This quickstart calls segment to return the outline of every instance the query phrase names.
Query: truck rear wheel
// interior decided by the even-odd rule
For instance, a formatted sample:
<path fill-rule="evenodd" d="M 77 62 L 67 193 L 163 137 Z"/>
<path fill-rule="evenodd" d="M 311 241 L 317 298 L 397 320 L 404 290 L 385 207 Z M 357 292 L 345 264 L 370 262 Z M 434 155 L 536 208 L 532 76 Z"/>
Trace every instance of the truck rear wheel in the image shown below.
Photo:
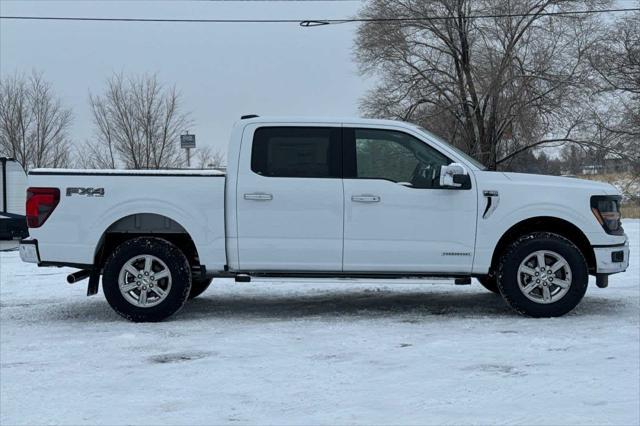
<path fill-rule="evenodd" d="M 203 293 L 209 286 L 212 282 L 214 278 L 208 278 L 204 279 L 198 278 L 192 278 L 192 284 L 188 299 L 193 299 L 197 297 Z"/>
<path fill-rule="evenodd" d="M 188 298 L 191 288 L 191 271 L 187 259 L 180 249 L 170 242 L 160 238 L 142 237 L 126 241 L 117 247 L 105 263 L 103 275 L 103 291 L 110 306 L 121 316 L 135 322 L 154 322 L 163 320 L 180 310 Z"/>
<path fill-rule="evenodd" d="M 564 315 L 573 309 L 582 299 L 586 291 L 588 282 L 588 270 L 586 261 L 580 250 L 569 240 L 559 235 L 545 232 L 538 232 L 523 236 L 513 243 L 506 251 L 499 264 L 497 281 L 500 292 L 507 303 L 519 313 L 533 317 L 555 317 Z"/>

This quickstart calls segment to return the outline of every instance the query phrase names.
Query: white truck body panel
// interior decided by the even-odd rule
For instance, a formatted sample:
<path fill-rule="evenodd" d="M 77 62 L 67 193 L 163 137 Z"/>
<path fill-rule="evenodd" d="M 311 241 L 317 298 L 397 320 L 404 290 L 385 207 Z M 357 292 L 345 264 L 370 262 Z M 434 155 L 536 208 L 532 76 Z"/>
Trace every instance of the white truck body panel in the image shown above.
<path fill-rule="evenodd" d="M 472 268 L 477 209 L 477 194 L 475 190 L 413 189 L 385 180 L 344 180 L 345 207 L 344 271 L 450 273 L 469 274 Z M 369 194 L 380 197 L 380 201 L 375 203 L 354 202 L 351 198 Z"/>
<path fill-rule="evenodd" d="M 498 240 L 513 226 L 522 221 L 536 217 L 548 217 L 562 219 L 574 225 L 582 231 L 592 245 L 610 245 L 623 243 L 627 237 L 606 234 L 588 207 L 591 195 L 614 195 L 618 193 L 614 187 L 608 184 L 572 178 L 510 173 L 500 173 L 485 171 L 475 172 L 480 198 L 484 190 L 498 190 L 500 195 L 499 206 L 492 215 L 485 219 L 482 219 L 483 199 L 480 203 L 474 265 L 473 272 L 479 274 L 487 272 Z"/>

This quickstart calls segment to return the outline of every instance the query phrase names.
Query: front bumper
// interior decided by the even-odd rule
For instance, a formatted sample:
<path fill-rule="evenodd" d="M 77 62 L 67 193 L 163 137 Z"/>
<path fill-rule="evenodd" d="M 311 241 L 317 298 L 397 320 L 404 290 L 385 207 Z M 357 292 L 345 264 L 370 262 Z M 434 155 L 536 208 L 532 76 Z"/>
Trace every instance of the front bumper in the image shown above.
<path fill-rule="evenodd" d="M 623 244 L 608 246 L 593 246 L 596 262 L 596 274 L 611 274 L 623 272 L 628 268 L 630 252 L 628 239 Z"/>
<path fill-rule="evenodd" d="M 24 239 L 20 241 L 19 249 L 20 257 L 23 262 L 32 263 L 40 263 L 40 258 L 38 248 L 37 240 L 33 239 Z"/>

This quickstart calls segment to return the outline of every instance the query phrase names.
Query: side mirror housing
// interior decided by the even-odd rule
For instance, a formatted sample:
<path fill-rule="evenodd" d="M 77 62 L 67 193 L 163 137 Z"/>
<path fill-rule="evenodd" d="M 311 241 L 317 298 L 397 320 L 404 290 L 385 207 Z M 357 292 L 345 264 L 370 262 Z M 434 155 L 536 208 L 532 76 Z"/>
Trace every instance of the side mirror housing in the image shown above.
<path fill-rule="evenodd" d="M 456 163 L 452 163 L 441 167 L 440 178 L 440 187 L 447 189 L 471 189 L 471 180 L 467 170 L 462 164 Z"/>

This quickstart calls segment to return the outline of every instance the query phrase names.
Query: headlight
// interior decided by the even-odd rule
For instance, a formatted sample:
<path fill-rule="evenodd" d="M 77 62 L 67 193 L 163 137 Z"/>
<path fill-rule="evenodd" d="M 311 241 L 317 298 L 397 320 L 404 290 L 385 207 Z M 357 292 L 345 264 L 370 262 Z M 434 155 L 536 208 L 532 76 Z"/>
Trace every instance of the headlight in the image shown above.
<path fill-rule="evenodd" d="M 621 215 L 619 206 L 621 198 L 620 196 L 591 196 L 591 210 L 599 223 L 608 234 L 617 235 L 623 235 L 624 231 L 621 222 Z"/>

